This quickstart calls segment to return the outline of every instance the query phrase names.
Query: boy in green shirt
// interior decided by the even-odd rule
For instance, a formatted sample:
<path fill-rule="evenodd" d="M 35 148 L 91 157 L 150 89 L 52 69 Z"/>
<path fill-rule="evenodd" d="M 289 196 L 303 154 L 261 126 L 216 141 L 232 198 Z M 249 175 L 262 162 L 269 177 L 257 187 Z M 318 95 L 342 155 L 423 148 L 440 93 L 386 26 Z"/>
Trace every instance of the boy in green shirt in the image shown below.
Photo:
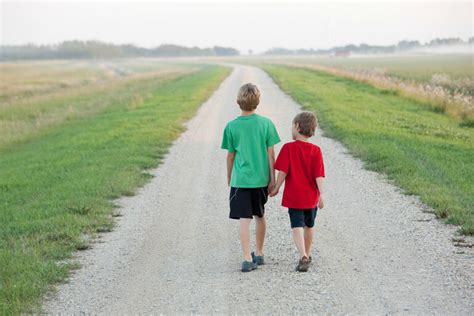
<path fill-rule="evenodd" d="M 256 269 L 257 265 L 264 264 L 263 247 L 266 229 L 266 221 L 264 215 L 264 206 L 268 198 L 268 192 L 273 189 L 275 182 L 274 166 L 275 158 L 273 146 L 278 143 L 280 139 L 275 127 L 271 120 L 255 113 L 260 97 L 260 92 L 255 85 L 249 83 L 242 86 L 239 90 L 237 101 L 242 111 L 241 115 L 227 124 L 224 130 L 221 148 L 228 150 L 227 159 L 227 176 L 228 184 L 231 188 L 229 200 L 230 208 L 230 218 L 240 220 L 240 237 L 244 258 L 242 265 L 242 272 L 248 272 Z M 256 221 L 256 251 L 251 253 L 250 246 L 250 223 L 253 216 Z"/>

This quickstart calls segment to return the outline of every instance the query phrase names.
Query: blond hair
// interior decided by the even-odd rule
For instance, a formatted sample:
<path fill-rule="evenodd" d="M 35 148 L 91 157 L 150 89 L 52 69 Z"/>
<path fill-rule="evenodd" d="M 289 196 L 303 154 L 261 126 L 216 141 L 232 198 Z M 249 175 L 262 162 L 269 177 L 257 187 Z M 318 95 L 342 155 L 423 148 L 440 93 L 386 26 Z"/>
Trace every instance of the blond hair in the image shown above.
<path fill-rule="evenodd" d="M 314 136 L 317 125 L 317 119 L 314 113 L 310 112 L 302 112 L 298 114 L 297 114 L 293 120 L 293 124 L 298 125 L 299 129 L 299 133 L 307 137 L 309 137 Z"/>
<path fill-rule="evenodd" d="M 256 109 L 260 101 L 260 92 L 256 85 L 255 85 L 251 83 L 247 83 L 242 86 L 239 90 L 237 98 L 237 102 L 242 110 L 247 111 L 252 111 Z"/>

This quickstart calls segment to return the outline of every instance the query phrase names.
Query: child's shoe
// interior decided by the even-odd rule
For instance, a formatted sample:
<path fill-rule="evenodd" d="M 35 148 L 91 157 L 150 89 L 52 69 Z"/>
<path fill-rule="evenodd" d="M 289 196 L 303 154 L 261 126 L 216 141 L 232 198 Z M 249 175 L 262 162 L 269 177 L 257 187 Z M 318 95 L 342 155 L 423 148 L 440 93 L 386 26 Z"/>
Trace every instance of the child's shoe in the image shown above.
<path fill-rule="evenodd" d="M 252 261 L 243 261 L 242 263 L 242 267 L 241 271 L 244 272 L 249 272 L 257 268 L 257 263 Z"/>
<path fill-rule="evenodd" d="M 296 271 L 301 272 L 306 272 L 308 271 L 310 260 L 305 256 L 300 259 L 296 268 Z"/>
<path fill-rule="evenodd" d="M 263 265 L 264 263 L 264 257 L 263 255 L 259 256 L 255 255 L 255 253 L 253 252 L 251 253 L 253 261 L 253 262 L 257 264 L 258 265 Z"/>

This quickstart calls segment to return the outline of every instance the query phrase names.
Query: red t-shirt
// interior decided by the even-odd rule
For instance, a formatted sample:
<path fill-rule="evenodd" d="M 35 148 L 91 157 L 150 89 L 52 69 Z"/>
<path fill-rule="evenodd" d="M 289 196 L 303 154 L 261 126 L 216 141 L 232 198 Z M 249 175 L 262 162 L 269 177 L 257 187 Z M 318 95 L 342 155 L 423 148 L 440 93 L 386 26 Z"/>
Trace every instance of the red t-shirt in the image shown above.
<path fill-rule="evenodd" d="M 319 147 L 309 142 L 301 141 L 298 140 L 293 142 L 284 144 L 275 163 L 275 169 L 279 170 L 286 173 L 285 186 L 283 196 L 282 205 L 289 208 L 303 209 L 307 209 L 316 207 L 320 195 L 315 178 L 325 176 L 324 165 L 321 150 Z"/>

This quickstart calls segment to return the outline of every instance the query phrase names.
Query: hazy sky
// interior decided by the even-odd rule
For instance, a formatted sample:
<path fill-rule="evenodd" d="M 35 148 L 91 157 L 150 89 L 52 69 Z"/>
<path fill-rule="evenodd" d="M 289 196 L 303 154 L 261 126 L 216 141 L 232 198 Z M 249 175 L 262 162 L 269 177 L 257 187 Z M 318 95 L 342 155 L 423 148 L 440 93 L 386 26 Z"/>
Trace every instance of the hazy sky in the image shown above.
<path fill-rule="evenodd" d="M 1 44 L 54 43 L 69 39 L 93 39 L 116 43 L 130 43 L 151 48 L 163 43 L 174 43 L 189 46 L 212 46 L 217 45 L 234 47 L 246 54 L 248 49 L 260 52 L 273 47 L 302 48 L 324 48 L 351 43 L 392 44 L 404 39 L 428 41 L 436 37 L 459 37 L 466 39 L 473 35 L 473 1 L 454 2 L 450 1 L 439 2 L 425 1 L 351 1 L 347 2 L 301 1 L 174 1 L 119 2 L 115 1 L 65 1 L 45 2 L 41 1 L 19 2 L 1 1 Z"/>

